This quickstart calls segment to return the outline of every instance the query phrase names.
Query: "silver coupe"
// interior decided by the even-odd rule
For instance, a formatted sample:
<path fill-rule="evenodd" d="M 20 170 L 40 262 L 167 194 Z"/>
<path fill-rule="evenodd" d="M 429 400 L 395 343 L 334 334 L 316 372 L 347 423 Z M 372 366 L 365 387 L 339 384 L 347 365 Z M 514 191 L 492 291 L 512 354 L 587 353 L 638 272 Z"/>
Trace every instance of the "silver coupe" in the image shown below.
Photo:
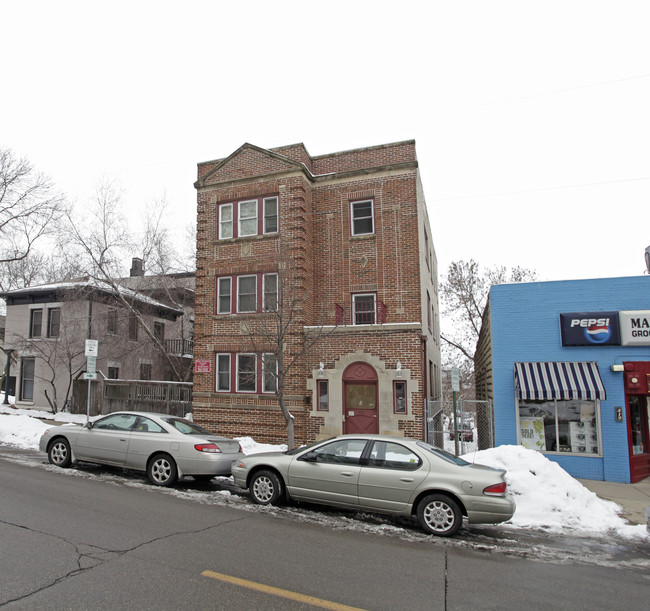
<path fill-rule="evenodd" d="M 242 488 L 248 488 L 253 501 L 259 504 L 274 504 L 283 499 L 288 499 L 401 516 L 415 515 L 424 531 L 439 536 L 452 536 L 460 529 L 464 516 L 472 523 L 500 523 L 512 518 L 516 505 L 508 492 L 503 470 L 467 462 L 421 441 L 397 437 L 373 435 L 344 435 L 295 450 L 248 455 L 233 464 L 232 471 L 235 483 Z"/>
<path fill-rule="evenodd" d="M 39 445 L 40 451 L 47 453 L 50 463 L 62 467 L 70 467 L 75 460 L 120 467 L 146 472 L 151 483 L 160 486 L 172 486 L 179 477 L 188 475 L 199 481 L 208 480 L 216 476 L 230 476 L 232 462 L 244 457 L 239 442 L 215 434 L 188 420 L 169 415 L 144 412 L 116 412 L 83 425 L 57 426 L 47 429 L 41 437 Z"/>

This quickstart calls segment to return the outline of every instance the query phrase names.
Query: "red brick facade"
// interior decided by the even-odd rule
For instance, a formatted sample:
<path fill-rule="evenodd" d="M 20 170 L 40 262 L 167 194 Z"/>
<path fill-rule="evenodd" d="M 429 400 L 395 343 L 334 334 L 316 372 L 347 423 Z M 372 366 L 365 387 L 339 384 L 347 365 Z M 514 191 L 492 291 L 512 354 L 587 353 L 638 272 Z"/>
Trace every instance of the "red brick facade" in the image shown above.
<path fill-rule="evenodd" d="M 274 313 L 264 312 L 265 286 L 274 286 L 268 275 L 276 275 L 283 317 L 291 316 L 282 345 L 284 362 L 301 353 L 312 337 L 321 336 L 291 369 L 285 380 L 284 396 L 295 421 L 296 444 L 362 428 L 370 431 L 423 438 L 423 405 L 425 396 L 436 397 L 439 387 L 438 297 L 435 259 L 413 141 L 409 141 L 313 157 L 299 144 L 268 150 L 245 144 L 227 158 L 198 164 L 198 213 L 194 359 L 211 362 L 210 373 L 194 373 L 194 420 L 228 436 L 251 436 L 262 442 L 286 441 L 286 425 L 274 393 L 262 391 L 261 355 L 277 351 L 277 343 L 265 341 L 249 328 L 274 318 Z M 257 379 L 251 380 L 237 370 L 238 355 L 257 355 Z M 257 313 L 236 313 L 241 299 L 257 300 Z M 353 380 L 354 363 L 365 363 L 372 379 Z M 277 232 L 272 217 L 265 233 L 267 199 L 271 218 L 277 197 Z M 242 370 L 255 359 L 242 356 Z M 250 220 L 253 200 L 257 202 L 256 218 Z M 329 401 L 318 406 L 319 390 Z M 217 387 L 217 369 L 223 374 Z"/>

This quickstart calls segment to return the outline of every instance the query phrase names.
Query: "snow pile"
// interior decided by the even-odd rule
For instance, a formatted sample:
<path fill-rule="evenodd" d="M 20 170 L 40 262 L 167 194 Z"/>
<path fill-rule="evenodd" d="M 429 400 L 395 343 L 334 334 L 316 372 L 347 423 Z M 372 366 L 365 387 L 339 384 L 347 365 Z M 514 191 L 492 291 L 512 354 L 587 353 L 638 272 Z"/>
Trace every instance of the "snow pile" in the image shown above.
<path fill-rule="evenodd" d="M 278 445 L 256 443 L 251 437 L 234 438 L 240 442 L 243 453 L 247 455 L 252 454 L 256 454 L 264 452 L 286 451 L 288 446 L 284 444 Z"/>
<path fill-rule="evenodd" d="M 629 525 L 618 513 L 623 509 L 614 502 L 602 499 L 568 474 L 563 468 L 540 453 L 520 446 L 506 445 L 495 448 L 470 453 L 461 457 L 468 461 L 507 470 L 506 479 L 509 491 L 514 497 L 517 507 L 515 514 L 508 524 L 521 528 L 534 528 L 554 532 L 568 531 L 605 534 L 614 531 L 623 536 L 632 538 L 647 536 L 644 525 Z"/>

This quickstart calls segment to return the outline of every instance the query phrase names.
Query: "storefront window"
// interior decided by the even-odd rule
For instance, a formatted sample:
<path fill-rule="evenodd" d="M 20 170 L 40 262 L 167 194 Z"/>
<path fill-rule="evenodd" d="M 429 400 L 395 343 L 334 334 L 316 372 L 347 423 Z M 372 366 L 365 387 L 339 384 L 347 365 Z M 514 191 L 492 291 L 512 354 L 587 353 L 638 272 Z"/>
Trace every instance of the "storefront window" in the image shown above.
<path fill-rule="evenodd" d="M 520 437 L 520 444 L 528 448 L 546 452 L 552 452 L 582 454 L 600 454 L 600 448 L 596 416 L 596 401 L 590 400 L 554 400 L 542 401 L 520 400 L 519 405 Z"/>

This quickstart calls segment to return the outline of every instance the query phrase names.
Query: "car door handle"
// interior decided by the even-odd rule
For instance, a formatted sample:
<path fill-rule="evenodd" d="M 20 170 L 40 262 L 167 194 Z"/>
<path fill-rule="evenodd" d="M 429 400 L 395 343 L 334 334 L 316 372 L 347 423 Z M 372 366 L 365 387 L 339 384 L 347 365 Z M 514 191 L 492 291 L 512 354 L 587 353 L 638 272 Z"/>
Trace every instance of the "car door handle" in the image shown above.
<path fill-rule="evenodd" d="M 402 477 L 404 478 L 400 478 L 400 482 L 401 481 L 405 483 L 412 483 L 414 480 L 414 478 Z"/>
<path fill-rule="evenodd" d="M 341 472 L 341 475 L 348 477 L 350 477 L 354 474 L 351 472 L 343 471 L 345 472 Z"/>
<path fill-rule="evenodd" d="M 119 441 L 124 442 L 125 442 L 128 440 L 124 438 L 120 438 Z"/>

